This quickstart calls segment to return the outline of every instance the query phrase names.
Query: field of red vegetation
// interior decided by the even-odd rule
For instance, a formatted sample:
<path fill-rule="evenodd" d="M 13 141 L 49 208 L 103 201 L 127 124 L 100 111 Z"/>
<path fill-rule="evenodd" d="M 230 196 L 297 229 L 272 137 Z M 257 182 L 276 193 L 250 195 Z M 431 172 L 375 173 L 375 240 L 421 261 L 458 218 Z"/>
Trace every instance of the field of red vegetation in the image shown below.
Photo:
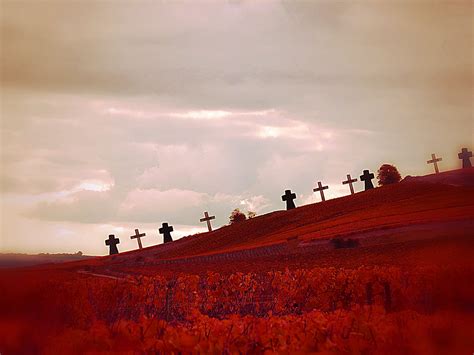
<path fill-rule="evenodd" d="M 409 179 L 398 184 L 302 207 L 289 211 L 278 211 L 207 233 L 187 237 L 171 243 L 116 255 L 63 264 L 2 271 L 0 275 L 0 353 L 53 354 L 108 352 L 143 353 L 147 352 L 184 353 L 269 353 L 450 354 L 472 353 L 474 349 L 474 231 L 474 168 L 431 176 Z"/>

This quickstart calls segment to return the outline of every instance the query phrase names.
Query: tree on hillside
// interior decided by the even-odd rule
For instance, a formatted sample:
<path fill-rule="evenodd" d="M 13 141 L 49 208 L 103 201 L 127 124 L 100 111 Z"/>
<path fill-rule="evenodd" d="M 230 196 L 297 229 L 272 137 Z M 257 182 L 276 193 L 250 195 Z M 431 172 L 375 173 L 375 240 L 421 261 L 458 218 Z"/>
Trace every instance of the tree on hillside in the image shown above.
<path fill-rule="evenodd" d="M 232 224 L 242 222 L 246 220 L 247 218 L 247 217 L 241 210 L 237 208 L 233 210 L 229 218 L 230 220 L 230 224 Z"/>
<path fill-rule="evenodd" d="M 401 176 L 396 167 L 392 165 L 388 164 L 383 164 L 379 169 L 377 174 L 378 184 L 381 186 L 383 186 L 400 182 L 401 178 Z"/>

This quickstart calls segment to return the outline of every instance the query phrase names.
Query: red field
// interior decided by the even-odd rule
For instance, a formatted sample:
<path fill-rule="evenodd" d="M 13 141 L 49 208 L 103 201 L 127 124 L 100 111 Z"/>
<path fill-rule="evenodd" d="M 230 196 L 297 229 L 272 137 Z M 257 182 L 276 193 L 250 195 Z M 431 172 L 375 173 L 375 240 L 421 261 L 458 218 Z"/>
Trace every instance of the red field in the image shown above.
<path fill-rule="evenodd" d="M 474 168 L 440 174 L 408 180 L 398 184 L 287 211 L 278 211 L 208 233 L 191 236 L 171 243 L 112 256 L 54 265 L 0 272 L 0 353 L 53 353 L 115 352 L 286 353 L 471 353 L 474 349 L 474 261 Z"/>

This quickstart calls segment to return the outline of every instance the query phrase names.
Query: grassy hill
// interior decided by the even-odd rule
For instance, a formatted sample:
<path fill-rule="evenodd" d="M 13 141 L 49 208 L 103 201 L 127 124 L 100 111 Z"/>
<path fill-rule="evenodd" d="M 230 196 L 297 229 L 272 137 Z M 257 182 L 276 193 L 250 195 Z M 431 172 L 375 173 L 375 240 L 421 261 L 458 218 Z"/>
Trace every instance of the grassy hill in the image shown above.
<path fill-rule="evenodd" d="M 209 269 L 220 268 L 230 271 L 248 269 L 241 262 L 260 267 L 267 263 L 269 268 L 275 267 L 275 261 L 279 261 L 277 267 L 292 266 L 291 260 L 311 266 L 318 263 L 324 255 L 329 254 L 337 267 L 336 257 L 345 253 L 357 263 L 357 257 L 362 251 L 366 253 L 391 252 L 381 245 L 389 243 L 402 243 L 404 247 L 425 245 L 430 248 L 428 241 L 432 239 L 442 243 L 450 243 L 450 239 L 438 241 L 444 237 L 461 238 L 459 246 L 466 242 L 470 248 L 474 219 L 474 169 L 465 169 L 420 177 L 410 177 L 398 184 L 382 187 L 319 203 L 302 206 L 290 211 L 275 211 L 237 224 L 226 226 L 210 232 L 185 237 L 174 242 L 80 262 L 65 264 L 60 268 L 85 269 L 103 273 L 120 273 L 189 272 L 204 272 Z M 358 247 L 350 252 L 338 250 L 330 243 L 333 238 L 357 240 Z"/>

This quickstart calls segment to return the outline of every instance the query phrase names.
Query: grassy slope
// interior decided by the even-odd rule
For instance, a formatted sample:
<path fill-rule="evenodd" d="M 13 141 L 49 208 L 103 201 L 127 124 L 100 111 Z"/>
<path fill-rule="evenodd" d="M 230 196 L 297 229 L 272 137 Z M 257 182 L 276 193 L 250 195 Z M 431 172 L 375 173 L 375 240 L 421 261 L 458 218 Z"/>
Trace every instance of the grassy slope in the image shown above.
<path fill-rule="evenodd" d="M 471 182 L 474 181 L 474 169 L 449 172 L 443 174 L 410 179 L 401 183 L 319 203 L 303 206 L 290 211 L 276 211 L 236 225 L 226 226 L 209 233 L 204 233 L 186 237 L 171 243 L 128 252 L 112 257 L 102 257 L 90 260 L 54 266 L 56 268 L 75 269 L 87 266 L 104 269 L 127 269 L 140 268 L 137 258 L 141 259 L 142 264 L 152 264 L 156 261 L 167 259 L 180 259 L 192 256 L 217 254 L 281 243 L 286 243 L 286 239 L 297 236 L 300 241 L 307 242 L 339 236 L 365 235 L 369 237 L 376 231 L 392 231 L 398 239 L 410 234 L 410 229 L 421 224 L 432 225 L 432 228 L 417 234 L 425 239 L 442 237 L 450 233 L 461 237 L 470 244 L 472 232 L 466 229 L 465 221 L 474 221 L 474 187 Z M 352 251 L 347 255 L 356 258 L 362 251 Z M 372 247 L 363 251 L 378 254 L 377 250 Z M 458 186 L 446 185 L 450 181 L 455 181 Z M 440 227 L 450 222 L 449 230 Z M 395 231 L 401 227 L 406 229 L 403 233 Z M 274 264 L 276 260 L 270 258 L 269 262 Z M 444 184 L 435 183 L 440 179 Z M 458 221 L 459 225 L 451 223 Z M 263 264 L 266 258 L 261 258 Z"/>

